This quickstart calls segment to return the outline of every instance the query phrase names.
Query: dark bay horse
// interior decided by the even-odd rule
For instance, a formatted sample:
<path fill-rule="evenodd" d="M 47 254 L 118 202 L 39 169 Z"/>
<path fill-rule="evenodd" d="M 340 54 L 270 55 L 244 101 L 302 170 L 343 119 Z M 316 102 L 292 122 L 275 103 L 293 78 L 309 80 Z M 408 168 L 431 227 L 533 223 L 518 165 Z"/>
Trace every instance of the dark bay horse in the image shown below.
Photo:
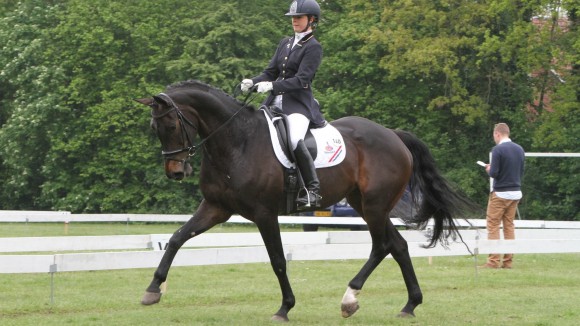
<path fill-rule="evenodd" d="M 192 218 L 176 231 L 170 239 L 166 251 L 142 300 L 142 304 L 149 305 L 159 302 L 161 297 L 160 285 L 165 281 L 176 253 L 186 241 L 229 219 L 235 213 L 257 224 L 282 292 L 282 303 L 272 320 L 288 321 L 288 312 L 295 306 L 295 298 L 286 271 L 286 262 L 277 218 L 284 193 L 283 167 L 278 161 L 272 149 L 268 126 L 263 113 L 244 104 L 222 91 L 198 81 L 185 81 L 167 87 L 166 91 L 156 96 L 135 100 L 152 108 L 151 125 L 161 142 L 166 176 L 179 181 L 192 171 L 187 159 L 201 148 L 203 152 L 200 174 L 200 188 L 204 198 Z M 399 316 L 414 316 L 414 310 L 422 301 L 422 295 L 409 254 L 407 243 L 391 222 L 389 214 L 410 183 L 413 192 L 420 192 L 422 197 L 419 212 L 407 222 L 423 229 L 429 220 L 433 218 L 434 224 L 428 246 L 433 246 L 458 234 L 454 220 L 473 207 L 469 201 L 452 189 L 438 171 L 427 146 L 411 133 L 391 130 L 361 117 L 347 117 L 331 122 L 342 134 L 347 152 L 345 160 L 337 166 L 317 170 L 321 185 L 322 207 L 326 207 L 344 198 L 358 211 L 367 224 L 372 240 L 372 249 L 368 260 L 350 282 L 342 300 L 342 316 L 349 317 L 359 308 L 357 296 L 369 276 L 387 255 L 391 254 L 400 267 L 408 293 L 408 299 Z M 196 135 L 201 139 L 200 143 L 194 144 Z"/>

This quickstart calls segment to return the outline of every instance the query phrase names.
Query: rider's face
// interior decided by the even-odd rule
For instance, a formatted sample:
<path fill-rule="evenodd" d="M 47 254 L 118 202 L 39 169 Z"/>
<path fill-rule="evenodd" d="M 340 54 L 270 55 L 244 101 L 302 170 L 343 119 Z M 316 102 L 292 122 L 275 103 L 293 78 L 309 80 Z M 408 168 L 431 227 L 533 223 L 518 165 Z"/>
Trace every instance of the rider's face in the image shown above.
<path fill-rule="evenodd" d="M 305 14 L 301 16 L 292 16 L 292 24 L 294 32 L 298 33 L 303 32 L 304 32 L 308 25 L 308 18 Z"/>

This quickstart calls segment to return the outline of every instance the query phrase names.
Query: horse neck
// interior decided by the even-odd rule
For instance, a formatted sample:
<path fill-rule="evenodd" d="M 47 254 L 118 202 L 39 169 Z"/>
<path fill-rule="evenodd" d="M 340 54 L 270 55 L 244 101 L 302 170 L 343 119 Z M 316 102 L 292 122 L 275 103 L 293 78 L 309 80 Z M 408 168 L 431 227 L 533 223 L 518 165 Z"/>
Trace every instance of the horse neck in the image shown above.
<path fill-rule="evenodd" d="M 231 178 L 237 179 L 239 176 L 238 171 L 240 166 L 246 166 L 259 158 L 265 159 L 263 152 L 265 147 L 257 144 L 266 144 L 269 140 L 264 138 L 268 135 L 268 131 L 263 129 L 268 126 L 259 122 L 263 119 L 260 119 L 259 111 L 252 111 L 245 108 L 222 128 L 209 138 L 204 147 L 203 152 L 202 171 L 213 171 L 218 174 L 223 175 L 227 175 L 229 180 Z M 252 175 L 253 171 L 244 171 Z"/>
<path fill-rule="evenodd" d="M 228 99 L 223 99 L 204 93 L 202 98 L 197 98 L 193 105 L 195 108 L 194 113 L 197 114 L 200 122 L 200 136 L 204 139 L 208 139 L 206 143 L 208 148 L 218 151 L 229 153 L 233 151 L 248 139 L 249 135 L 255 132 L 258 123 L 257 112 L 246 108 L 241 104 L 235 101 Z"/>

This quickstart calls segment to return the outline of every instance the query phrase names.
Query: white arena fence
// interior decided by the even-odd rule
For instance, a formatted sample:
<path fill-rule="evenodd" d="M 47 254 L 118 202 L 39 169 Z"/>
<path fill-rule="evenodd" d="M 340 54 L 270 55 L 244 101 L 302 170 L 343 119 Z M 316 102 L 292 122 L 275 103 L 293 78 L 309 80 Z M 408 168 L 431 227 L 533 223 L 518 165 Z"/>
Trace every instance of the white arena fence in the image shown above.
<path fill-rule="evenodd" d="M 0 223 L 13 223 L 17 222 L 36 223 L 69 223 L 84 222 L 105 223 L 116 222 L 131 223 L 135 222 L 154 223 L 184 223 L 190 219 L 193 215 L 149 214 L 72 214 L 66 211 L 4 211 L 0 210 Z M 360 217 L 326 217 L 304 216 L 279 216 L 278 220 L 280 224 L 291 224 L 300 225 L 305 224 L 328 225 L 367 225 Z M 533 228 L 564 229 L 573 228 L 580 229 L 580 222 L 576 221 L 529 220 L 515 220 L 516 228 Z M 486 223 L 485 219 L 471 219 L 467 221 L 459 219 L 456 221 L 459 227 L 466 228 L 486 228 Z M 234 215 L 225 223 L 234 223 L 251 224 L 253 223 L 238 215 Z M 405 226 L 405 224 L 400 218 L 390 218 L 395 226 Z"/>
<path fill-rule="evenodd" d="M 151 234 L 147 235 L 31 237 L 0 238 L 0 273 L 48 273 L 143 268 L 154 268 L 158 265 L 171 234 Z M 471 225 L 464 221 L 459 221 L 462 227 L 461 234 L 465 243 L 453 242 L 446 249 L 440 245 L 431 249 L 425 249 L 420 246 L 426 243 L 426 236 L 423 232 L 406 230 L 400 231 L 408 244 L 411 257 L 425 257 L 471 255 L 466 246 L 475 254 L 486 254 L 494 252 L 527 253 L 580 253 L 580 222 L 570 221 L 547 221 L 515 220 L 517 240 L 486 240 L 485 220 L 470 220 Z M 189 266 L 270 262 L 259 232 L 246 233 L 207 233 L 188 240 L 175 258 L 173 266 Z M 282 232 L 282 238 L 287 260 L 322 260 L 367 259 L 371 248 L 370 234 L 363 231 L 332 231 L 328 232 Z M 66 212 L 26 212 L 0 211 L 0 222 L 61 222 L 65 223 L 84 222 L 185 222 L 191 215 L 73 214 Z M 300 224 L 334 224 L 353 225 L 364 224 L 361 218 L 347 218 L 299 216 L 280 216 L 279 223 Z M 239 216 L 233 216 L 228 223 L 250 223 Z M 404 225 L 399 219 L 392 219 L 395 225 Z"/>

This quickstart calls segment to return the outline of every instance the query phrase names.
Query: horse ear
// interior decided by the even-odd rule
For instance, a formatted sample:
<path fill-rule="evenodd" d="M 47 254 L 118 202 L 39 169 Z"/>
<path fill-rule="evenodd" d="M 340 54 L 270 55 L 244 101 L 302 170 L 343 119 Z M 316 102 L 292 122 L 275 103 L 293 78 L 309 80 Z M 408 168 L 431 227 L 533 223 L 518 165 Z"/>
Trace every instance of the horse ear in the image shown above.
<path fill-rule="evenodd" d="M 154 98 L 143 98 L 139 99 L 134 99 L 134 101 L 135 101 L 142 104 L 147 106 L 151 106 L 155 104 L 155 102 Z"/>
<path fill-rule="evenodd" d="M 161 97 L 157 96 L 153 96 L 153 99 L 155 103 L 167 106 L 169 105 L 166 101 L 166 100 Z"/>

